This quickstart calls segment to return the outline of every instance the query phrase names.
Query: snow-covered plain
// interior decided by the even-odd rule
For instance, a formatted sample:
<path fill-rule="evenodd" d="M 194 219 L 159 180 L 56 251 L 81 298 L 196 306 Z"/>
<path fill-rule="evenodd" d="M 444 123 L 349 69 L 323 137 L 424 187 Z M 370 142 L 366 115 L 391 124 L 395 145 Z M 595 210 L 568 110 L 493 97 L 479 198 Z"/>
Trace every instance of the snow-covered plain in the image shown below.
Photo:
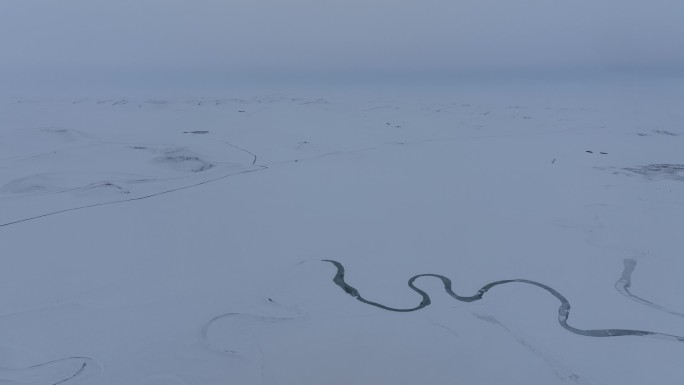
<path fill-rule="evenodd" d="M 436 277 L 419 277 L 414 285 L 429 294 L 432 304 L 413 312 L 393 312 L 357 300 L 334 282 L 336 260 L 347 270 L 344 278 L 364 299 L 393 308 L 416 308 L 422 298 L 406 284 L 412 276 L 430 272 L 451 278 L 453 292 L 468 297 L 490 282 L 519 278 L 548 285 L 571 303 L 567 324 L 581 330 L 625 329 L 684 336 L 682 232 L 684 222 L 684 81 L 675 79 L 632 81 L 466 83 L 437 87 L 382 86 L 312 87 L 273 91 L 227 89 L 209 96 L 159 95 L 66 97 L 16 96 L 3 98 L 0 110 L 0 383 L 41 385 L 388 384 L 682 384 L 683 341 L 658 335 L 593 337 L 575 334 L 559 325 L 559 300 L 542 288 L 518 282 L 493 287 L 478 302 L 461 302 L 450 297 Z"/>

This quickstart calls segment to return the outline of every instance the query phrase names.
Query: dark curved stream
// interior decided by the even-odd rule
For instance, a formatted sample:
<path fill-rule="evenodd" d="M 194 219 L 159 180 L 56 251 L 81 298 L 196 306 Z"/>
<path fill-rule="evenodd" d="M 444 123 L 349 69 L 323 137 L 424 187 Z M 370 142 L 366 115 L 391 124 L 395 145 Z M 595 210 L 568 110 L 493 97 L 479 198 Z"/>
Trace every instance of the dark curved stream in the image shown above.
<path fill-rule="evenodd" d="M 568 325 L 568 319 L 571 306 L 569 302 L 561 293 L 546 285 L 538 282 L 524 279 L 513 279 L 496 281 L 488 284 L 479 289 L 475 295 L 469 296 L 463 296 L 453 293 L 451 279 L 438 274 L 421 274 L 415 275 L 408 280 L 408 286 L 423 298 L 417 306 L 410 308 L 393 308 L 376 302 L 370 301 L 361 296 L 358 290 L 350 285 L 345 280 L 345 268 L 341 263 L 333 260 L 322 260 L 334 265 L 337 270 L 333 280 L 340 288 L 360 302 L 386 310 L 396 312 L 411 312 L 419 310 L 431 304 L 430 296 L 426 292 L 415 286 L 415 281 L 422 277 L 433 277 L 442 281 L 446 293 L 456 300 L 463 302 L 474 302 L 483 299 L 484 294 L 494 287 L 511 283 L 520 283 L 534 286 L 544 290 L 556 298 L 560 303 L 558 310 L 558 323 L 565 329 L 575 334 L 592 337 L 640 336 L 645 337 L 666 339 L 675 341 L 684 342 L 684 337 L 667 334 L 641 330 L 619 329 L 579 329 Z"/>
<path fill-rule="evenodd" d="M 633 259 L 626 259 L 623 261 L 624 265 L 624 269 L 621 278 L 616 282 L 615 286 L 616 290 L 625 296 L 639 303 L 678 317 L 684 318 L 684 313 L 678 312 L 667 308 L 658 304 L 635 295 L 631 293 L 632 275 L 636 267 L 637 261 Z"/>

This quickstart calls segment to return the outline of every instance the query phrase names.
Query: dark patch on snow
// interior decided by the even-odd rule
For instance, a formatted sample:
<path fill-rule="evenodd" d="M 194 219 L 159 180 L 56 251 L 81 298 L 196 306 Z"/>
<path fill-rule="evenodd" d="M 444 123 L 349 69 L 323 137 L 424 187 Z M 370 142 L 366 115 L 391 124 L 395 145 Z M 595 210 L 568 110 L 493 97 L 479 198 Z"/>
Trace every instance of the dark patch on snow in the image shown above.
<path fill-rule="evenodd" d="M 160 157 L 155 158 L 155 162 L 166 164 L 180 171 L 193 172 L 195 173 L 205 171 L 213 167 L 213 164 L 204 160 L 186 149 L 174 149 L 166 152 Z"/>
<path fill-rule="evenodd" d="M 653 132 L 660 135 L 673 136 L 678 136 L 678 134 L 665 130 L 653 130 Z"/>
<path fill-rule="evenodd" d="M 677 133 L 671 132 L 672 131 L 665 130 L 655 129 L 657 130 L 652 130 L 648 133 L 640 132 L 637 135 L 644 137 L 648 136 L 652 136 L 653 135 L 649 133 L 651 133 L 658 135 L 671 136 L 681 136 Z"/>
<path fill-rule="evenodd" d="M 651 164 L 643 166 L 625 168 L 621 169 L 642 176 L 648 179 L 667 179 L 679 181 L 684 181 L 684 164 Z"/>

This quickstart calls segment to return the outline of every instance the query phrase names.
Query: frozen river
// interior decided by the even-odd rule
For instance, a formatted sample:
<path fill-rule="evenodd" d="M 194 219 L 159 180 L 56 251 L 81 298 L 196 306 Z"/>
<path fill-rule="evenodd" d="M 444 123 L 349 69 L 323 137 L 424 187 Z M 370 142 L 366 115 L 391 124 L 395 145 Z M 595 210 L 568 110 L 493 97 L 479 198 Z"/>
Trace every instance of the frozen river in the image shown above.
<path fill-rule="evenodd" d="M 4 97 L 0 106 L 0 383 L 41 385 L 396 384 L 681 384 L 684 353 L 684 262 L 681 245 L 684 221 L 684 84 L 681 80 L 651 81 L 469 83 L 435 88 L 350 86 L 265 90 L 227 90 L 221 95 L 190 97 L 182 95 Z"/>

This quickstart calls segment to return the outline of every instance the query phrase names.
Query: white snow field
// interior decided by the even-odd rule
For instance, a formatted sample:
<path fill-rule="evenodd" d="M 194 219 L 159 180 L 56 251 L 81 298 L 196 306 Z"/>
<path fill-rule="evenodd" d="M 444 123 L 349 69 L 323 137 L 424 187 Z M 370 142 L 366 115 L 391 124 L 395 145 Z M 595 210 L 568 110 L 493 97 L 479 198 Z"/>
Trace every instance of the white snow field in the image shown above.
<path fill-rule="evenodd" d="M 562 384 L 679 385 L 683 382 L 684 333 L 684 79 L 472 82 L 439 86 L 314 86 L 275 90 L 224 89 L 220 92 L 166 95 L 131 93 L 118 96 L 56 97 L 36 95 L 3 97 L 0 108 L 0 384 L 45 385 L 393 384 L 541 385 Z M 453 297 L 444 288 L 450 278 Z"/>

